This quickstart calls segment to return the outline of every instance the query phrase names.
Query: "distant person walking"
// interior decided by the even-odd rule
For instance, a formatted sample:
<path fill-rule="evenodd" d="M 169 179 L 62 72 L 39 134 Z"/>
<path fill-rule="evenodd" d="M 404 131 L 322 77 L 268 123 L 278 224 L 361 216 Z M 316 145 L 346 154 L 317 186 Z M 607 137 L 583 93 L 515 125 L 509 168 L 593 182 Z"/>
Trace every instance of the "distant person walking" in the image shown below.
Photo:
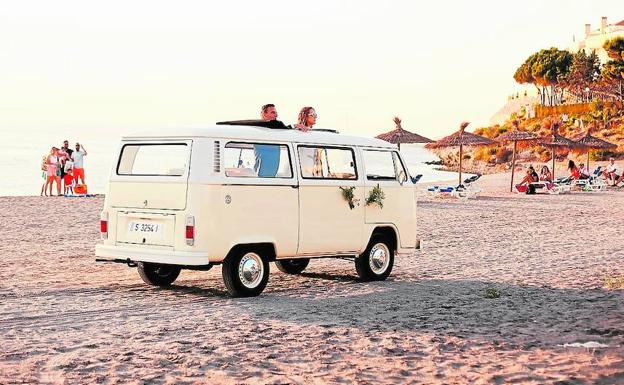
<path fill-rule="evenodd" d="M 73 162 L 73 177 L 75 183 L 79 183 L 79 178 L 82 184 L 86 184 L 85 178 L 84 165 L 84 157 L 88 155 L 85 149 L 80 143 L 76 143 L 75 147 L 75 151 L 73 151 L 71 158 Z"/>

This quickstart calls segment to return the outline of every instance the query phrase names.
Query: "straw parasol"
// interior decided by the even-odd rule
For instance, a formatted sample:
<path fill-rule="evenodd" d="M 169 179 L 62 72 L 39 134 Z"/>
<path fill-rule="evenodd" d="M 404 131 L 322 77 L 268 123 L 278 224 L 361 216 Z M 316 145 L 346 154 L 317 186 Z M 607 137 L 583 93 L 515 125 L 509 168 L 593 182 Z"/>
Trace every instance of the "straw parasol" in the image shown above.
<path fill-rule="evenodd" d="M 511 171 L 511 183 L 510 192 L 513 192 L 515 166 L 515 162 L 517 147 L 517 142 L 527 142 L 532 141 L 538 139 L 536 136 L 528 132 L 519 130 L 518 121 L 514 120 L 512 123 L 514 127 L 513 130 L 502 135 L 497 138 L 498 141 L 503 143 L 508 142 L 513 142 L 512 164 Z"/>
<path fill-rule="evenodd" d="M 396 129 L 376 136 L 376 138 L 386 141 L 391 143 L 398 144 L 399 151 L 401 143 L 429 143 L 433 142 L 432 140 L 420 135 L 411 132 L 406 130 L 401 127 L 401 119 L 398 117 L 394 117 L 393 120 L 396 125 Z"/>
<path fill-rule="evenodd" d="M 459 183 L 461 186 L 462 180 L 462 172 L 463 150 L 464 146 L 493 145 L 495 142 L 485 137 L 466 132 L 465 129 L 469 124 L 469 122 L 462 122 L 458 131 L 435 142 L 427 144 L 425 147 L 430 149 L 448 147 L 455 147 L 459 146 L 460 151 L 459 154 Z"/>
<path fill-rule="evenodd" d="M 591 127 L 588 127 L 586 134 L 576 142 L 583 144 L 587 149 L 587 163 L 586 167 L 589 172 L 590 153 L 592 149 L 612 149 L 617 148 L 617 145 L 598 138 L 591 135 Z M 581 119 L 581 126 L 583 129 L 583 122 Z"/>
<path fill-rule="evenodd" d="M 551 135 L 546 136 L 539 139 L 539 143 L 544 146 L 547 146 L 551 148 L 552 156 L 552 175 L 553 181 L 555 178 L 555 154 L 556 148 L 561 148 L 565 147 L 573 149 L 574 148 L 580 148 L 584 147 L 584 145 L 569 139 L 562 136 L 557 133 L 558 129 L 561 124 L 559 121 L 550 121 L 551 131 L 552 131 Z"/>

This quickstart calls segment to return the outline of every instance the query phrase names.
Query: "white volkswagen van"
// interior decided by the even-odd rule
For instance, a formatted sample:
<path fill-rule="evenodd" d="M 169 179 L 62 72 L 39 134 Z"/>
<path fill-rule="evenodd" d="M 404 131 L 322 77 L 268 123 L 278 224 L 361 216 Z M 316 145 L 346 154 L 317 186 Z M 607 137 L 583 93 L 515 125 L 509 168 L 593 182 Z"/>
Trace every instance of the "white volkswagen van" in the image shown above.
<path fill-rule="evenodd" d="M 380 140 L 322 131 L 301 132 L 297 130 L 231 125 L 216 125 L 201 129 L 180 129 L 123 137 L 111 173 L 100 224 L 103 243 L 96 245 L 97 261 L 123 263 L 137 268 L 142 279 L 150 285 L 167 286 L 173 283 L 182 269 L 206 270 L 220 264 L 225 285 L 232 296 L 254 296 L 260 294 L 268 283 L 270 262 L 274 262 L 279 270 L 291 274 L 301 273 L 312 258 L 345 258 L 354 260 L 357 273 L 362 280 L 385 280 L 392 271 L 395 254 L 411 254 L 421 245 L 417 236 L 415 188 L 396 146 Z"/>

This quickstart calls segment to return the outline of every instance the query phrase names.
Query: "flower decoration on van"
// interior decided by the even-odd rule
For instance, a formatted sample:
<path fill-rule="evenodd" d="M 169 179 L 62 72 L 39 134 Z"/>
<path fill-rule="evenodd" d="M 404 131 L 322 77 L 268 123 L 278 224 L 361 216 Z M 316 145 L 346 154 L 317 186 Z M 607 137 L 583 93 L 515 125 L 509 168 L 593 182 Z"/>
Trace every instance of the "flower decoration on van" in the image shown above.
<path fill-rule="evenodd" d="M 382 210 L 383 208 L 383 202 L 385 198 L 385 194 L 381 188 L 379 184 L 376 185 L 369 193 L 367 198 L 366 199 L 366 205 L 368 206 L 373 204 L 377 204 Z"/>
<path fill-rule="evenodd" d="M 343 198 L 347 201 L 350 208 L 350 209 L 354 209 L 355 205 L 353 199 L 354 201 L 354 194 L 355 186 L 352 186 L 348 187 L 339 187 L 342 192 L 342 194 Z"/>

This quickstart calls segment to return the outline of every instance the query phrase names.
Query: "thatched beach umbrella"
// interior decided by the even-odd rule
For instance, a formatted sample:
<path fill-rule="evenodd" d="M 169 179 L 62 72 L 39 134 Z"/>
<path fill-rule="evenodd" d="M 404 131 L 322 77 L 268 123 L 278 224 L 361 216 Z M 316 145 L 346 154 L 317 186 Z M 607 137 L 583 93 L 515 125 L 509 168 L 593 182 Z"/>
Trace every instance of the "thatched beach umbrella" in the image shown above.
<path fill-rule="evenodd" d="M 514 128 L 513 130 L 502 135 L 496 139 L 500 142 L 513 142 L 512 162 L 511 173 L 511 183 L 510 192 L 512 192 L 514 184 L 515 161 L 518 142 L 527 142 L 539 139 L 534 135 L 528 132 L 519 130 L 518 121 L 514 120 L 513 123 Z"/>
<path fill-rule="evenodd" d="M 555 152 L 557 148 L 569 148 L 571 149 L 584 147 L 584 145 L 564 137 L 558 134 L 557 131 L 560 125 L 560 122 L 550 122 L 552 134 L 539 139 L 539 143 L 544 146 L 550 147 L 552 152 L 552 175 L 553 181 L 555 178 Z"/>
<path fill-rule="evenodd" d="M 435 142 L 427 144 L 425 147 L 431 149 L 449 147 L 459 147 L 460 150 L 459 155 L 459 183 L 461 186 L 462 180 L 462 172 L 463 150 L 464 146 L 493 145 L 495 142 L 485 137 L 466 132 L 465 129 L 469 124 L 469 122 L 461 122 L 460 130 Z"/>
<path fill-rule="evenodd" d="M 586 167 L 589 172 L 590 153 L 592 149 L 612 149 L 617 148 L 617 145 L 595 137 L 591 135 L 590 130 L 591 132 L 591 127 L 589 127 L 585 135 L 576 142 L 583 144 L 587 149 L 587 163 Z M 581 119 L 581 126 L 583 126 L 583 123 Z"/>
<path fill-rule="evenodd" d="M 401 143 L 429 143 L 433 142 L 432 140 L 420 135 L 411 132 L 406 130 L 401 127 L 401 119 L 398 117 L 394 117 L 393 120 L 396 125 L 396 129 L 376 136 L 376 138 L 386 141 L 391 143 L 398 144 L 399 151 Z"/>

